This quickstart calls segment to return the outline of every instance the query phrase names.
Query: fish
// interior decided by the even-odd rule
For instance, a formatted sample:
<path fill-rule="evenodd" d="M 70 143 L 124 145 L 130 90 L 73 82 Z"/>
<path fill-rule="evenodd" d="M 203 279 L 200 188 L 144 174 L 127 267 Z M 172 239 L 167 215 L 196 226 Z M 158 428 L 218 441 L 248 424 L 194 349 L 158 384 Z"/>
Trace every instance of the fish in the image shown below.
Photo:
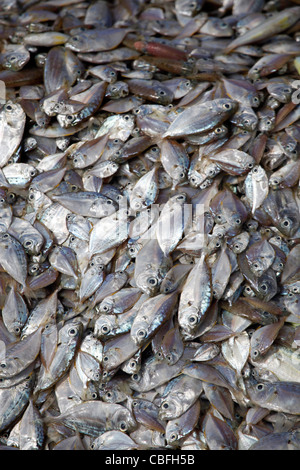
<path fill-rule="evenodd" d="M 33 388 L 35 377 L 32 371 L 25 379 L 18 384 L 11 388 L 7 388 L 1 389 L 0 394 L 0 399 L 3 405 L 3 413 L 1 414 L 0 427 L 1 432 L 7 429 L 20 415 L 24 410 L 28 404 L 31 392 Z"/>
<path fill-rule="evenodd" d="M 274 34 L 278 34 L 284 31 L 294 24 L 297 20 L 300 13 L 299 7 L 293 7 L 295 8 L 286 9 L 276 14 L 264 22 L 264 27 L 261 25 L 256 26 L 256 27 L 242 35 L 238 38 L 234 40 L 226 47 L 225 52 L 228 53 L 238 47 L 262 40 L 267 39 Z"/>
<path fill-rule="evenodd" d="M 44 390 L 46 390 L 59 380 L 63 374 L 70 366 L 81 336 L 83 328 L 82 323 L 76 319 L 66 322 L 66 323 L 58 332 L 57 344 L 55 352 L 51 362 L 48 367 L 41 367 L 37 379 L 34 391 L 35 394 Z"/>
<path fill-rule="evenodd" d="M 117 47 L 123 40 L 127 34 L 128 34 L 129 30 L 124 28 L 107 28 L 104 30 L 99 29 L 91 30 L 87 29 L 77 34 L 72 35 L 65 43 L 65 47 L 74 52 L 78 52 L 83 53 L 93 52 L 108 51 Z"/>
<path fill-rule="evenodd" d="M 84 402 L 73 406 L 73 407 L 56 417 L 48 418 L 54 422 L 61 423 L 71 429 L 75 428 L 93 437 L 98 437 L 99 433 L 104 426 L 107 431 L 112 430 L 119 430 L 123 432 L 133 430 L 135 426 L 135 421 L 130 411 L 125 406 L 118 404 L 114 404 L 97 401 L 86 401 Z"/>
<path fill-rule="evenodd" d="M 206 261 L 204 251 L 187 277 L 180 297 L 178 311 L 178 318 L 179 326 L 188 334 L 195 329 L 198 324 L 204 317 L 211 303 L 212 297 L 211 273 Z"/>
<path fill-rule="evenodd" d="M 192 106 L 192 109 L 186 109 L 172 122 L 168 129 L 163 135 L 162 137 L 179 137 L 199 133 L 204 133 L 221 124 L 232 115 L 237 108 L 237 103 L 234 101 L 229 99 L 221 98 L 221 99 L 209 101 L 199 105 Z"/>
<path fill-rule="evenodd" d="M 271 410 L 280 411 L 292 414 L 298 414 L 297 399 L 299 391 L 299 384 L 294 382 L 278 382 L 265 383 L 254 383 L 248 386 L 250 399 L 258 405 Z"/>
<path fill-rule="evenodd" d="M 25 127 L 26 117 L 25 113 L 21 105 L 17 103 L 11 101 L 7 101 L 1 109 L 0 114 L 0 120 L 1 124 L 0 131 L 0 144 L 1 154 L 0 167 L 2 168 L 6 166 L 12 156 L 16 151 L 20 144 L 22 140 Z"/>
<path fill-rule="evenodd" d="M 130 334 L 132 338 L 137 344 L 142 345 L 152 337 L 160 326 L 168 320 L 172 314 L 177 303 L 177 293 L 175 292 L 168 295 L 161 294 L 147 300 L 143 303 L 136 314 L 130 329 Z"/>

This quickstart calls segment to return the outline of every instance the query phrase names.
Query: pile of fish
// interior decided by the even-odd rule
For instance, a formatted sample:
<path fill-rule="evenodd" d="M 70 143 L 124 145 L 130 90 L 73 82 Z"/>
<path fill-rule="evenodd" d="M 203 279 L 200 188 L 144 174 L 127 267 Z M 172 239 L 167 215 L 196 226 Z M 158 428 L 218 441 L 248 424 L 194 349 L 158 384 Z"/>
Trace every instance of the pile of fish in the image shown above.
<path fill-rule="evenodd" d="M 283 0 L 118 0 L 110 1 L 50 0 L 2 0 L 0 10 L 0 449 L 43 450 L 144 450 L 148 449 L 215 450 L 300 449 L 300 89 L 300 1 Z"/>

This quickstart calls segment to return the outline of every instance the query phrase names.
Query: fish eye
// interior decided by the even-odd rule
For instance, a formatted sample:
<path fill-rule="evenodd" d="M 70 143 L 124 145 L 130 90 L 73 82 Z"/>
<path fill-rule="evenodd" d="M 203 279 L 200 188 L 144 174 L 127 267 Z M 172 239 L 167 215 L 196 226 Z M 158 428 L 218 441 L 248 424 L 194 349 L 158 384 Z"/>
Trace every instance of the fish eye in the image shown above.
<path fill-rule="evenodd" d="M 286 227 L 290 226 L 290 221 L 287 219 L 285 219 L 281 224 L 282 227 Z"/>
<path fill-rule="evenodd" d="M 257 384 L 256 388 L 259 392 L 260 391 L 264 389 L 264 385 L 260 383 L 261 384 Z"/>
<path fill-rule="evenodd" d="M 77 328 L 71 327 L 68 331 L 68 335 L 71 336 L 71 337 L 76 335 L 78 331 Z"/>
<path fill-rule="evenodd" d="M 253 170 L 253 173 L 258 173 L 258 169 L 256 166 Z"/>
<path fill-rule="evenodd" d="M 235 222 L 238 226 L 239 225 L 242 223 L 241 218 L 240 220 L 239 218 L 235 220 Z"/>
<path fill-rule="evenodd" d="M 253 167 L 253 163 L 249 163 L 248 166 L 249 169 L 252 169 Z"/>
<path fill-rule="evenodd" d="M 162 405 L 162 408 L 167 409 L 169 408 L 169 404 L 166 402 L 165 401 Z"/>
<path fill-rule="evenodd" d="M 125 115 L 124 118 L 124 120 L 128 121 L 130 118 L 130 116 L 129 115 Z"/>
<path fill-rule="evenodd" d="M 108 334 L 110 332 L 110 328 L 106 325 L 103 325 L 101 328 L 101 332 L 104 334 Z"/>
<path fill-rule="evenodd" d="M 195 315 L 191 315 L 188 320 L 191 325 L 195 325 L 197 323 L 198 319 L 199 318 Z"/>
<path fill-rule="evenodd" d="M 14 332 L 16 335 L 20 334 L 21 330 L 20 327 L 16 326 L 15 328 L 14 326 Z"/>
<path fill-rule="evenodd" d="M 149 285 L 150 284 L 152 286 L 153 286 L 157 285 L 158 281 L 156 278 L 152 277 L 153 278 L 149 278 L 147 281 Z"/>
<path fill-rule="evenodd" d="M 216 242 L 215 246 L 218 248 L 221 246 L 220 242 Z"/>
<path fill-rule="evenodd" d="M 103 362 L 108 362 L 109 358 L 108 356 L 104 356 L 103 358 Z"/>
<path fill-rule="evenodd" d="M 116 76 L 116 72 L 114 71 L 110 71 L 109 75 L 112 76 Z"/>
<path fill-rule="evenodd" d="M 144 329 L 140 329 L 137 333 L 138 337 L 143 338 L 145 338 L 147 333 L 146 334 L 146 330 Z"/>
<path fill-rule="evenodd" d="M 8 239 L 9 237 L 9 235 L 8 234 L 4 234 L 2 237 L 2 239 Z"/>
<path fill-rule="evenodd" d="M 72 39 L 72 41 L 76 41 L 75 42 L 79 41 L 79 37 L 78 36 L 74 36 Z"/>
<path fill-rule="evenodd" d="M 111 205 L 112 203 L 112 202 L 109 198 L 106 202 L 106 204 Z"/>
<path fill-rule="evenodd" d="M 177 439 L 177 434 L 176 433 L 172 433 L 169 438 L 169 441 L 172 442 L 176 441 Z"/>
<path fill-rule="evenodd" d="M 223 22 L 222 23 L 221 22 L 219 26 L 223 29 L 224 29 L 228 26 L 227 23 Z"/>
<path fill-rule="evenodd" d="M 224 105 L 223 103 L 223 108 L 227 110 L 228 110 L 232 109 L 232 105 L 229 103 L 225 103 Z"/>
<path fill-rule="evenodd" d="M 135 374 L 132 375 L 132 379 L 135 381 L 138 381 L 139 379 L 139 375 L 135 373 Z"/>
<path fill-rule="evenodd" d="M 133 408 L 134 407 L 138 406 L 138 401 L 133 401 L 132 404 Z"/>
<path fill-rule="evenodd" d="M 66 118 L 69 122 L 70 121 L 73 119 L 73 116 L 71 115 L 67 115 Z"/>
<path fill-rule="evenodd" d="M 126 431 L 127 429 L 127 424 L 125 422 L 121 422 L 120 425 L 120 430 L 122 431 Z"/>
<path fill-rule="evenodd" d="M 38 269 L 38 265 L 33 265 L 30 269 L 31 273 L 33 273 L 37 271 Z M 46 326 L 47 328 L 47 325 Z"/>
<path fill-rule="evenodd" d="M 266 284 L 262 284 L 260 287 L 263 291 L 267 291 L 267 287 L 268 288 Z"/>
<path fill-rule="evenodd" d="M 26 240 L 28 241 L 24 242 L 24 247 L 28 247 L 32 245 L 33 243 L 33 241 L 31 240 Z"/>
<path fill-rule="evenodd" d="M 217 127 L 219 128 L 216 128 L 214 132 L 217 134 L 218 134 L 222 133 L 223 129 L 221 127 Z"/>
<path fill-rule="evenodd" d="M 166 93 L 164 90 L 160 90 L 159 93 L 162 97 L 163 96 L 167 94 Z"/>
<path fill-rule="evenodd" d="M 7 104 L 5 108 L 6 110 L 11 111 L 13 109 L 11 105 L 9 104 Z"/>
<path fill-rule="evenodd" d="M 4 362 L 3 361 L 0 365 L 0 366 L 2 369 L 6 368 L 6 363 Z"/>
<path fill-rule="evenodd" d="M 255 349 L 252 354 L 254 357 L 257 357 L 259 353 L 259 351 Z"/>
<path fill-rule="evenodd" d="M 254 97 L 253 100 L 254 103 L 259 103 L 260 101 L 258 97 Z"/>
<path fill-rule="evenodd" d="M 95 391 L 93 394 L 92 392 L 91 398 L 93 399 L 97 399 L 97 394 Z"/>

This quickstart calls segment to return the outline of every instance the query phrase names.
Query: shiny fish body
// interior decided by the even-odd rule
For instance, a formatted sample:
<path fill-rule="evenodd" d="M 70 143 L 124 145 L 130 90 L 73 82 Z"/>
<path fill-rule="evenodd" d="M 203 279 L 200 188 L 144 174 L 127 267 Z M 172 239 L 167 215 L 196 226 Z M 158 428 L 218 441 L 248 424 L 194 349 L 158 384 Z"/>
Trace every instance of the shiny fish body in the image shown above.
<path fill-rule="evenodd" d="M 201 320 L 210 305 L 212 293 L 211 282 L 211 275 L 205 260 L 205 256 L 203 253 L 198 261 L 198 262 L 190 272 L 185 282 L 181 295 L 179 304 L 178 317 L 179 324 L 183 330 L 189 333 L 194 330 L 197 325 Z"/>
<path fill-rule="evenodd" d="M 84 433 L 96 438 L 104 427 L 106 431 L 113 430 L 113 429 L 123 431 L 132 430 L 135 426 L 135 422 L 129 410 L 123 406 L 118 404 L 102 403 L 99 401 L 88 401 L 74 406 L 57 417 L 48 419 L 53 419 L 53 422 L 60 422 L 72 429 L 77 429 Z"/>
<path fill-rule="evenodd" d="M 104 30 L 90 30 L 86 30 L 77 35 L 72 36 L 66 43 L 66 47 L 75 52 L 85 53 L 89 52 L 93 52 L 106 51 L 113 49 L 120 44 L 128 32 L 128 30 L 120 28 L 108 28 Z"/>
<path fill-rule="evenodd" d="M 7 233 L 3 233 L 0 237 L 0 262 L 5 271 L 9 274 L 18 282 L 25 288 L 25 286 L 27 275 L 27 260 L 25 252 L 21 243 L 12 236 Z"/>
<path fill-rule="evenodd" d="M 5 378 L 6 377 L 11 377 L 18 374 L 28 367 L 32 363 L 33 363 L 39 353 L 41 342 L 41 329 L 39 329 L 28 337 L 10 344 L 6 349 L 5 357 L 1 361 L 1 367 L 0 376 Z"/>
<path fill-rule="evenodd" d="M 134 274 L 136 285 L 144 292 L 150 295 L 154 295 L 159 289 L 161 283 L 165 275 L 171 266 L 171 260 L 169 256 L 165 256 L 162 251 L 157 240 L 151 238 L 139 252 L 136 258 L 136 264 Z"/>
<path fill-rule="evenodd" d="M 53 199 L 75 214 L 90 217 L 95 217 L 99 218 L 107 215 L 107 216 L 115 212 L 115 205 L 113 201 L 105 196 L 95 192 L 84 191 L 84 192 L 71 193 L 67 193 L 55 196 L 53 196 Z"/>
<path fill-rule="evenodd" d="M 156 296 L 155 299 L 150 298 L 150 299 L 144 302 L 137 313 L 130 330 L 131 337 L 137 344 L 141 345 L 147 341 L 150 337 L 154 335 L 158 328 L 170 318 L 177 302 L 177 293 L 173 293 L 168 295 L 161 294 Z"/>
<path fill-rule="evenodd" d="M 237 106 L 235 102 L 229 99 L 221 99 L 219 100 L 211 101 L 184 111 L 172 122 L 167 131 L 162 137 L 179 137 L 197 133 L 203 133 L 223 123 L 235 111 Z"/>
<path fill-rule="evenodd" d="M 2 169 L 6 165 L 13 154 L 17 149 L 22 139 L 25 125 L 26 118 L 25 113 L 22 108 L 19 104 L 8 101 L 5 105 L 0 112 L 0 144 L 1 156 L 0 165 Z"/>
<path fill-rule="evenodd" d="M 30 373 L 28 377 L 14 387 L 6 389 L 2 389 L 0 392 L 0 398 L 2 405 L 2 409 L 0 425 L 0 430 L 2 431 L 9 427 L 22 412 L 28 403 L 29 401 L 30 394 L 32 390 L 35 377 L 34 378 L 34 373 Z"/>
<path fill-rule="evenodd" d="M 235 40 L 226 47 L 226 52 L 230 52 L 237 47 L 265 39 L 274 34 L 282 32 L 288 28 L 296 22 L 300 14 L 300 11 L 298 7 L 293 7 L 295 8 L 288 9 L 276 14 L 271 18 L 266 21 L 263 26 L 259 25 L 250 31 L 245 33 L 240 37 Z"/>
<path fill-rule="evenodd" d="M 269 383 L 258 383 L 251 387 L 249 387 L 249 391 L 250 399 L 260 406 L 269 409 L 294 414 L 299 414 L 299 383 L 289 382 L 273 382 Z"/>
<path fill-rule="evenodd" d="M 69 368 L 79 342 L 82 332 L 82 323 L 77 320 L 72 320 L 66 323 L 58 333 L 58 338 L 57 347 L 53 358 L 48 368 L 47 369 L 42 367 L 37 378 L 37 383 L 35 387 L 35 393 L 45 390 L 59 380 L 65 371 Z"/>

